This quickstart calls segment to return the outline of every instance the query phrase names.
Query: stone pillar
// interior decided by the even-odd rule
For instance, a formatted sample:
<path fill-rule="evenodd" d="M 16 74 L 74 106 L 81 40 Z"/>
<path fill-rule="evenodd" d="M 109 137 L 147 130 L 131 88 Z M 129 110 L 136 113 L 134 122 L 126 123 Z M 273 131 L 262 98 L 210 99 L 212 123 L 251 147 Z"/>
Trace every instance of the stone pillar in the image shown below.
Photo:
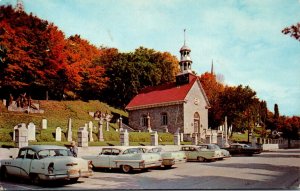
<path fill-rule="evenodd" d="M 80 127 L 78 130 L 77 134 L 78 136 L 78 147 L 88 147 L 88 132 L 85 127 Z"/>
<path fill-rule="evenodd" d="M 206 144 L 211 144 L 212 143 L 211 139 L 211 135 L 206 135 Z"/>
<path fill-rule="evenodd" d="M 72 140 L 72 121 L 70 117 L 68 123 L 67 137 L 67 141 L 71 142 Z"/>
<path fill-rule="evenodd" d="M 28 140 L 31 141 L 35 141 L 36 139 L 36 127 L 34 123 L 30 122 L 27 127 L 28 127 Z"/>
<path fill-rule="evenodd" d="M 151 123 L 150 119 L 150 115 L 148 112 L 147 119 L 147 130 L 148 132 L 152 132 L 151 125 L 150 121 Z"/>
<path fill-rule="evenodd" d="M 180 141 L 183 142 L 184 138 L 184 134 L 182 133 L 180 133 Z"/>
<path fill-rule="evenodd" d="M 256 142 L 257 144 L 256 140 L 257 142 L 255 135 L 254 137 L 252 132 L 251 146 L 252 145 L 254 147 L 256 147 Z"/>
<path fill-rule="evenodd" d="M 42 129 L 47 129 L 47 119 L 42 119 Z"/>
<path fill-rule="evenodd" d="M 56 128 L 55 139 L 57 141 L 61 141 L 61 128 L 59 127 Z"/>
<path fill-rule="evenodd" d="M 127 129 L 124 130 L 126 131 L 120 131 L 120 142 L 122 146 L 129 146 L 129 135 L 127 131 Z"/>
<path fill-rule="evenodd" d="M 91 142 L 95 141 L 93 139 L 93 124 L 91 120 L 88 124 L 89 136 L 89 141 Z"/>
<path fill-rule="evenodd" d="M 26 124 L 25 126 L 21 126 L 21 127 L 16 129 L 15 134 L 15 139 L 16 147 L 19 148 L 23 147 L 28 146 L 28 131 L 26 127 Z"/>
<path fill-rule="evenodd" d="M 101 117 L 98 123 L 98 140 L 100 141 L 104 141 L 103 132 L 103 118 Z"/>
<path fill-rule="evenodd" d="M 211 138 L 212 144 L 217 144 L 217 131 L 213 130 L 212 131 L 212 137 Z"/>
<path fill-rule="evenodd" d="M 229 147 L 228 138 L 228 127 L 227 120 L 227 116 L 225 116 L 225 141 L 223 146 L 225 147 Z"/>
<path fill-rule="evenodd" d="M 177 131 L 174 135 L 174 145 L 181 145 L 180 142 L 180 135 Z"/>
<path fill-rule="evenodd" d="M 219 145 L 221 147 L 225 146 L 223 144 L 223 132 L 219 133 L 217 135 L 217 145 Z"/>
<path fill-rule="evenodd" d="M 192 136 L 192 145 L 197 145 L 198 143 L 198 138 L 197 133 L 193 133 Z"/>
<path fill-rule="evenodd" d="M 13 136 L 13 141 L 17 140 L 15 139 L 16 135 L 16 132 L 15 131 L 20 128 L 22 127 L 26 128 L 26 124 L 25 123 L 21 123 L 19 124 L 14 127 Z"/>
<path fill-rule="evenodd" d="M 151 133 L 151 145 L 154 146 L 158 146 L 158 136 L 157 131 L 155 131 Z"/>

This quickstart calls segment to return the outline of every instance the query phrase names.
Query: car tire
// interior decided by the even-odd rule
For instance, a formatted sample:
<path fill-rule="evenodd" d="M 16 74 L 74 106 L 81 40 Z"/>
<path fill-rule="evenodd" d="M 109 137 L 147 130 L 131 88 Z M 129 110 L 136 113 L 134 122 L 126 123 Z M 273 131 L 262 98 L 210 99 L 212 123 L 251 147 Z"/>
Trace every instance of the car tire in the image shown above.
<path fill-rule="evenodd" d="M 204 162 L 205 160 L 205 158 L 200 156 L 198 156 L 197 159 L 199 162 Z"/>
<path fill-rule="evenodd" d="M 32 184 L 36 185 L 40 185 L 41 184 L 41 180 L 38 174 L 31 174 L 30 177 Z"/>
<path fill-rule="evenodd" d="M 77 182 L 79 178 L 71 178 L 70 181 L 70 183 L 77 183 Z"/>
<path fill-rule="evenodd" d="M 9 173 L 8 175 L 6 167 L 2 167 L 1 170 L 1 180 L 5 180 L 9 179 Z"/>
<path fill-rule="evenodd" d="M 132 171 L 132 167 L 128 165 L 123 165 L 122 164 L 121 169 L 124 173 L 130 173 Z"/>

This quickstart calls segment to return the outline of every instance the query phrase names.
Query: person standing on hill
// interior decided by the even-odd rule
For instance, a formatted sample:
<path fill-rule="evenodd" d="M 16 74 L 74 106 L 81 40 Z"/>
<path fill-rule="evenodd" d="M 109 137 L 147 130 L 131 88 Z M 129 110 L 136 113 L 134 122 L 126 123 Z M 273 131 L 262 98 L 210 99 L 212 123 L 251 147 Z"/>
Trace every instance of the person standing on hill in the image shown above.
<path fill-rule="evenodd" d="M 78 147 L 76 145 L 75 141 L 71 141 L 71 145 L 70 150 L 71 152 L 74 157 L 77 157 L 78 153 Z"/>

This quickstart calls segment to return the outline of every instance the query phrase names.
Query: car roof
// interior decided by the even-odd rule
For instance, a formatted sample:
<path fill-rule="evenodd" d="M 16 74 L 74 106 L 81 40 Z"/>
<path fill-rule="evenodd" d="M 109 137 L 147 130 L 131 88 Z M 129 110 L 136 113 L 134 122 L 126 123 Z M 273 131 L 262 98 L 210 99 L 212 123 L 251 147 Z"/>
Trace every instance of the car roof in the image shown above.
<path fill-rule="evenodd" d="M 30 148 L 31 149 L 38 152 L 38 151 L 42 150 L 53 149 L 67 149 L 67 148 L 63 146 L 51 145 L 29 145 L 31 146 L 22 147 L 22 149 Z"/>

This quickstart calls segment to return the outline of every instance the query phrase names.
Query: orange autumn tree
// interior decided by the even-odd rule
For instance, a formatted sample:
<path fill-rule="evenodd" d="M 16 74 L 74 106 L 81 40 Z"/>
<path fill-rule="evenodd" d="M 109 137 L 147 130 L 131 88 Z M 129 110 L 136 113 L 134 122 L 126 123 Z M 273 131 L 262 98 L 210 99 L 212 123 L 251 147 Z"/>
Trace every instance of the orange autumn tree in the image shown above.
<path fill-rule="evenodd" d="M 67 56 L 67 64 L 66 71 L 69 84 L 66 84 L 65 91 L 66 95 L 70 98 L 75 98 L 79 96 L 85 99 L 94 99 L 98 98 L 102 90 L 106 85 L 107 77 L 104 77 L 104 73 L 105 71 L 103 66 L 101 66 L 94 61 L 101 55 L 101 51 L 94 46 L 90 44 L 87 40 L 81 39 L 79 35 L 75 35 L 68 38 L 67 41 L 66 46 L 64 51 Z"/>
<path fill-rule="evenodd" d="M 224 90 L 224 85 L 218 82 L 215 75 L 211 73 L 207 72 L 200 76 L 200 80 L 203 87 L 210 103 L 211 107 L 208 111 L 209 123 L 209 127 L 216 128 L 221 125 L 224 121 L 222 108 L 220 108 L 220 98 L 219 100 L 220 95 Z"/>

